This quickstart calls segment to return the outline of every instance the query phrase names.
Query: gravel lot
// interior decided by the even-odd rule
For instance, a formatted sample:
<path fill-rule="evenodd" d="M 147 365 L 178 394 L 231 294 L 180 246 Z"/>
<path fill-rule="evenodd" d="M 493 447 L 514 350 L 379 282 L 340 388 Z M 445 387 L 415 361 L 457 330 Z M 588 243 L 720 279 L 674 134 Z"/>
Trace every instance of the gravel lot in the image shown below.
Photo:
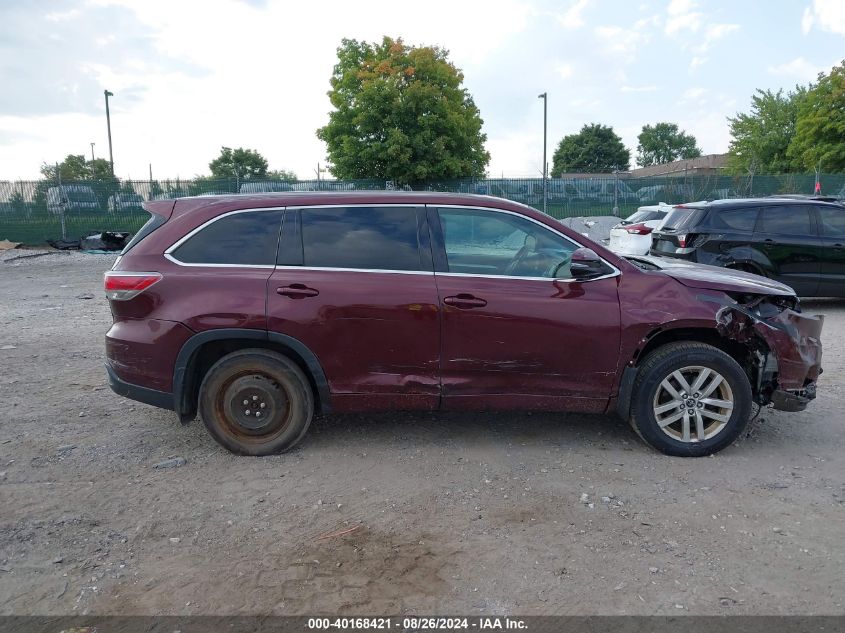
<path fill-rule="evenodd" d="M 805 301 L 805 310 L 825 313 L 825 368 L 816 402 L 801 415 L 763 410 L 740 442 L 715 457 L 694 460 L 664 457 L 642 445 L 626 424 L 605 416 L 530 414 L 397 414 L 342 416 L 316 420 L 301 447 L 286 455 L 268 458 L 235 457 L 218 448 L 199 421 L 182 427 L 171 413 L 121 399 L 108 389 L 102 364 L 103 336 L 111 321 L 100 283 L 113 257 L 62 253 L 10 261 L 26 251 L 0 251 L 0 342 L 0 614 L 406 614 L 845 614 L 845 413 L 842 409 L 845 353 L 845 301 Z M 155 469 L 152 465 L 177 455 L 188 460 L 181 468 Z"/>

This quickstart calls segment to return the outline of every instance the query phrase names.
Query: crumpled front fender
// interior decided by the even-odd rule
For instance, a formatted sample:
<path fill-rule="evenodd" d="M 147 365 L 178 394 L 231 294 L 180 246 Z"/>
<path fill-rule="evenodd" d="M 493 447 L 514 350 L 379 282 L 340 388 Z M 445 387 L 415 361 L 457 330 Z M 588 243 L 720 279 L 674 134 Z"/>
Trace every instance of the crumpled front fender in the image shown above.
<path fill-rule="evenodd" d="M 814 384 L 822 372 L 821 362 L 822 358 L 821 334 L 824 320 L 823 315 L 808 315 L 786 308 L 771 316 L 763 317 L 728 297 L 700 296 L 701 300 L 718 303 L 722 306 L 716 314 L 717 328 L 721 335 L 752 347 L 756 336 L 763 340 L 777 361 L 777 390 L 803 390 L 809 384 Z"/>

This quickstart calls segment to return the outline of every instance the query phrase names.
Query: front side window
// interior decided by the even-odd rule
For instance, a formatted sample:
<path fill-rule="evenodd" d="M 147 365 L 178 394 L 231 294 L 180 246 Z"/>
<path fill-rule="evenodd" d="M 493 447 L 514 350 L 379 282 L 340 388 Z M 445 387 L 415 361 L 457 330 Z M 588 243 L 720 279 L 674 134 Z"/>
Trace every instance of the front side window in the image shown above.
<path fill-rule="evenodd" d="M 418 238 L 416 209 L 409 207 L 337 207 L 333 208 L 306 208 L 301 210 L 301 228 L 303 244 L 304 266 L 309 267 L 379 270 L 422 271 Z"/>
<path fill-rule="evenodd" d="M 812 229 L 810 213 L 807 207 L 791 205 L 767 207 L 762 211 L 762 231 L 767 233 L 794 236 L 799 235 L 814 235 L 816 231 Z"/>
<path fill-rule="evenodd" d="M 257 211 L 241 212 L 223 216 L 208 224 L 171 251 L 170 255 L 180 262 L 190 264 L 205 264 L 251 266 L 272 266 L 275 261 L 283 210 L 259 210 Z"/>
<path fill-rule="evenodd" d="M 563 279 L 570 278 L 570 264 L 571 256 L 577 245 L 565 238 L 524 217 L 494 211 L 463 209 L 439 209 L 439 216 L 443 234 L 449 273 L 507 276 L 554 278 Z"/>

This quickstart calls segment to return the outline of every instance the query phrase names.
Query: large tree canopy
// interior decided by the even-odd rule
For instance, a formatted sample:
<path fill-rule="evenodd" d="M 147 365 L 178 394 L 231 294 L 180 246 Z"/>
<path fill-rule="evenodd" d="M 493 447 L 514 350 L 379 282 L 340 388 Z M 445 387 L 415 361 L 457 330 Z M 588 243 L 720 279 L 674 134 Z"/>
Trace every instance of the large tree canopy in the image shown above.
<path fill-rule="evenodd" d="M 826 74 L 819 75 L 818 83 L 810 87 L 798 104 L 794 136 L 788 150 L 788 154 L 797 167 L 808 170 L 821 166 L 822 171 L 845 172 L 845 61 Z"/>
<path fill-rule="evenodd" d="M 338 50 L 338 61 L 334 68 L 329 96 L 335 110 L 330 113 L 328 125 L 317 130 L 317 136 L 327 144 L 331 174 L 340 179 L 381 179 L 411 184 L 434 180 L 482 176 L 489 159 L 479 111 L 467 90 L 462 86 L 463 75 L 448 59 L 447 52 L 437 47 L 413 47 L 385 36 L 380 44 L 344 39 Z"/>
<path fill-rule="evenodd" d="M 630 153 L 611 127 L 598 124 L 583 125 L 579 133 L 565 136 L 560 142 L 553 156 L 552 174 L 558 176 L 565 172 L 607 173 L 617 170 L 628 170 L 630 160 Z"/>
<path fill-rule="evenodd" d="M 792 171 L 794 162 L 788 154 L 788 149 L 795 133 L 799 102 L 806 94 L 805 88 L 799 88 L 794 92 L 758 90 L 752 98 L 751 112 L 747 113 L 738 113 L 736 117 L 728 119 L 731 137 L 728 155 L 728 167 L 735 173 L 753 172 L 760 173 L 783 173 Z"/>
<path fill-rule="evenodd" d="M 68 155 L 61 163 L 53 164 L 43 163 L 40 170 L 44 179 L 51 181 L 58 181 L 57 175 L 61 177 L 61 182 L 86 181 L 107 182 L 111 183 L 117 180 L 112 176 L 110 162 L 102 158 L 91 161 L 86 160 L 85 155 Z"/>
<path fill-rule="evenodd" d="M 676 123 L 660 122 L 653 125 L 645 125 L 638 136 L 637 163 L 642 167 L 669 163 L 677 160 L 697 158 L 701 156 L 701 150 L 698 148 L 696 138 L 692 135 L 680 130 Z"/>
<path fill-rule="evenodd" d="M 233 178 L 239 180 L 250 180 L 267 178 L 268 162 L 261 154 L 254 150 L 241 148 L 233 149 L 222 146 L 220 155 L 209 163 L 209 168 L 213 179 Z"/>

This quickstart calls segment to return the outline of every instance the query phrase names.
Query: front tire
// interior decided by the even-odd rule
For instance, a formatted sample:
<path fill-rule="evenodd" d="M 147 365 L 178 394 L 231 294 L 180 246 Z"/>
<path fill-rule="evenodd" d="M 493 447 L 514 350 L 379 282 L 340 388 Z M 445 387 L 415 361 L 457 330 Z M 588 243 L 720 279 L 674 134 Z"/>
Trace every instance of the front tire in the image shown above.
<path fill-rule="evenodd" d="M 216 362 L 209 370 L 202 381 L 199 394 L 199 413 L 208 431 L 216 441 L 233 453 L 242 455 L 261 456 L 279 453 L 290 449 L 305 435 L 312 419 L 314 407 L 313 395 L 308 380 L 299 367 L 288 358 L 274 351 L 259 349 L 246 349 L 229 354 Z"/>
<path fill-rule="evenodd" d="M 705 456 L 719 451 L 731 444 L 741 433 L 748 423 L 753 399 L 749 379 L 738 363 L 726 353 L 710 345 L 693 342 L 667 344 L 653 352 L 642 362 L 633 390 L 630 422 L 635 431 L 651 446 L 667 455 L 680 456 Z"/>

